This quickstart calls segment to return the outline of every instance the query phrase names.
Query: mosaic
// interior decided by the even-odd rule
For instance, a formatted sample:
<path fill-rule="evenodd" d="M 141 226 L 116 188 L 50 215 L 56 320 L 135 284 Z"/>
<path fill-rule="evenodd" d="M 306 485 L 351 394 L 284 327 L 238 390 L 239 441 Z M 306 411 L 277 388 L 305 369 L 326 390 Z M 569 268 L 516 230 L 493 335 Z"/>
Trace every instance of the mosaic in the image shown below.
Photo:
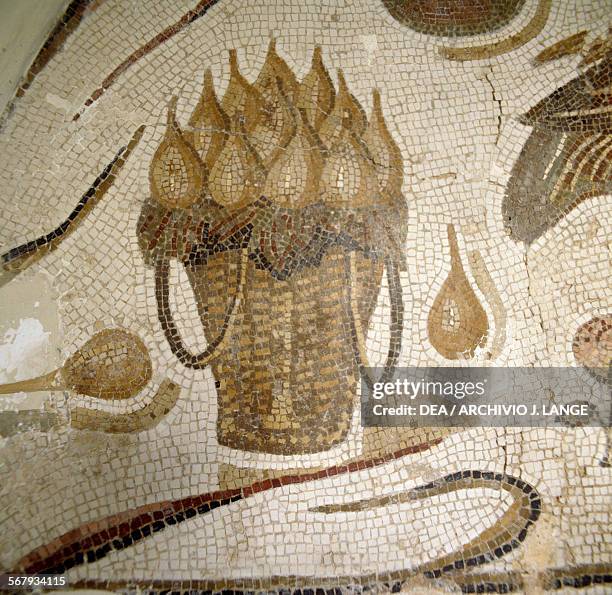
<path fill-rule="evenodd" d="M 610 429 L 606 427 L 361 427 L 359 404 L 361 383 L 373 384 L 372 366 L 389 379 L 397 366 L 571 366 L 605 388 L 612 355 L 609 240 L 612 175 L 612 5 L 604 0 L 464 0 L 178 1 L 76 0 L 70 3 L 19 85 L 0 125 L 0 178 L 3 184 L 0 277 L 3 341 L 0 347 L 0 571 L 18 574 L 65 574 L 71 589 L 93 588 L 114 592 L 301 593 L 408 592 L 609 592 L 612 575 Z"/>
<path fill-rule="evenodd" d="M 405 232 L 405 200 L 400 191 L 402 175 L 399 152 L 386 128 L 377 94 L 369 124 L 342 77 L 337 95 L 317 47 L 311 70 L 300 87 L 272 43 L 258 80 L 251 86 L 238 71 L 236 52 L 232 50 L 230 82 L 220 106 L 215 96 L 210 71 L 206 73 L 203 95 L 190 119 L 190 144 L 176 121 L 173 104 L 169 109 L 168 130 L 150 165 L 151 201 L 143 206 L 137 233 L 145 261 L 154 267 L 159 321 L 172 352 L 185 365 L 194 369 L 212 365 L 218 396 L 217 436 L 219 443 L 232 448 L 286 455 L 327 450 L 347 437 L 363 347 L 363 327 L 367 328 L 377 299 L 384 265 L 393 277 L 391 334 L 398 335 L 403 307 L 398 272 Z M 194 355 L 183 343 L 170 305 L 170 258 L 183 262 L 198 308 L 208 345 L 204 352 Z M 401 347 L 400 337 L 392 340 L 390 360 L 395 361 Z"/>
<path fill-rule="evenodd" d="M 467 0 L 463 2 L 451 2 L 444 0 L 425 2 L 406 0 L 383 0 L 384 4 L 395 19 L 420 32 L 444 36 L 451 36 L 474 35 L 495 30 L 505 25 L 518 13 L 525 3 L 525 0 Z"/>

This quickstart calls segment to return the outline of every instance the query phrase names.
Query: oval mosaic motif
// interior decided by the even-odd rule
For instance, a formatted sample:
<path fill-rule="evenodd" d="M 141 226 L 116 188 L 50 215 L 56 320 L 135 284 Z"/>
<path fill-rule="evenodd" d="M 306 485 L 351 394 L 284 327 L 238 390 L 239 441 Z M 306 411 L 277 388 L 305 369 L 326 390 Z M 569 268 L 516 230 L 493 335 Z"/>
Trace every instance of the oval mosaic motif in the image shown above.
<path fill-rule="evenodd" d="M 418 32 L 440 36 L 469 36 L 494 31 L 508 24 L 518 13 L 524 4 L 526 0 L 383 0 L 383 3 L 389 12 L 396 20 Z"/>

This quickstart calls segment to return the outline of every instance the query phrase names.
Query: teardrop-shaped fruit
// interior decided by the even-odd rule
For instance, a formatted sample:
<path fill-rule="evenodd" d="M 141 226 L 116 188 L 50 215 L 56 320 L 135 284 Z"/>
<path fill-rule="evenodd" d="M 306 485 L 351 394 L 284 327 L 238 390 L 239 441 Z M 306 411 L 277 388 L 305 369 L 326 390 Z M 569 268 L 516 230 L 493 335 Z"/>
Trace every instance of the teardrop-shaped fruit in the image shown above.
<path fill-rule="evenodd" d="M 338 75 L 339 89 L 335 101 L 333 109 L 329 116 L 322 124 L 319 132 L 328 149 L 332 149 L 335 142 L 341 135 L 343 129 L 349 129 L 360 138 L 363 133 L 367 123 L 365 112 L 354 96 L 350 93 L 343 74 L 341 70 L 338 70 Z"/>
<path fill-rule="evenodd" d="M 150 187 L 153 198 L 166 207 L 171 209 L 188 207 L 196 202 L 199 198 L 205 183 L 206 175 L 205 168 L 195 149 L 186 141 L 176 119 L 176 107 L 177 99 L 175 96 L 169 103 L 167 125 L 165 135 L 154 155 L 149 170 Z"/>
<path fill-rule="evenodd" d="M 299 89 L 296 105 L 298 109 L 303 109 L 307 116 L 309 124 L 318 131 L 324 121 L 330 114 L 333 108 L 335 99 L 335 90 L 328 72 L 323 63 L 321 48 L 316 45 L 313 55 L 311 68 L 301 83 Z"/>
<path fill-rule="evenodd" d="M 448 232 L 451 260 L 451 270 L 434 301 L 428 317 L 428 331 L 430 342 L 441 355 L 448 359 L 468 359 L 473 357 L 477 347 L 482 347 L 486 343 L 488 330 L 488 323 L 486 314 L 477 297 L 470 285 L 461 263 L 456 235 L 453 225 L 448 225 Z"/>
<path fill-rule="evenodd" d="M 274 82 L 275 91 L 266 105 L 258 122 L 249 136 L 249 140 L 260 157 L 265 167 L 269 166 L 279 153 L 284 151 L 286 146 L 294 135 L 296 130 L 297 117 L 283 88 L 281 78 L 276 78 Z"/>
<path fill-rule="evenodd" d="M 373 90 L 373 107 L 371 117 L 363 137 L 365 143 L 374 162 L 376 175 L 381 193 L 394 197 L 400 195 L 403 182 L 403 164 L 400 150 L 387 128 L 382 111 L 380 95 L 378 90 Z"/>
<path fill-rule="evenodd" d="M 66 361 L 61 370 L 62 384 L 68 389 L 77 393 L 104 399 L 123 399 L 132 397 L 142 390 L 152 378 L 152 367 L 148 350 L 139 337 L 123 329 L 107 329 L 97 333 L 72 355 Z"/>
<path fill-rule="evenodd" d="M 208 69 L 205 73 L 202 94 L 189 120 L 189 132 L 185 132 L 185 137 L 196 150 L 200 158 L 210 170 L 221 150 L 228 136 L 230 122 L 220 105 L 215 94 L 212 72 Z"/>
<path fill-rule="evenodd" d="M 296 102 L 299 90 L 299 84 L 294 74 L 287 64 L 278 54 L 276 50 L 276 41 L 274 38 L 270 40 L 265 62 L 253 86 L 261 95 L 268 104 L 274 99 L 277 93 L 277 79 L 280 79 L 282 88 L 291 104 Z"/>
<path fill-rule="evenodd" d="M 308 123 L 306 113 L 301 109 L 300 119 L 296 133 L 286 147 L 277 157 L 271 165 L 264 187 L 264 195 L 273 202 L 283 207 L 290 208 L 301 208 L 316 201 L 324 160 L 323 155 L 324 149 L 316 134 Z"/>
<path fill-rule="evenodd" d="M 242 75 L 239 70 L 236 50 L 232 49 L 229 53 L 230 71 L 230 78 L 229 83 L 221 103 L 221 106 L 232 123 L 237 118 L 241 118 L 242 125 L 248 134 L 257 124 L 261 116 L 261 113 L 264 106 L 264 101 L 260 94 Z"/>
<path fill-rule="evenodd" d="M 340 127 L 339 136 L 331 140 L 321 136 L 322 143 L 329 147 L 328 141 L 333 148 L 327 151 L 320 182 L 320 195 L 323 202 L 331 206 L 342 207 L 362 207 L 375 204 L 379 196 L 378 185 L 371 157 L 362 141 L 348 128 Z"/>
<path fill-rule="evenodd" d="M 265 169 L 258 155 L 251 145 L 240 121 L 236 119 L 232 124 L 232 131 L 210 172 L 208 186 L 210 194 L 216 202 L 224 206 L 235 206 L 257 198 L 261 192 L 265 178 Z"/>

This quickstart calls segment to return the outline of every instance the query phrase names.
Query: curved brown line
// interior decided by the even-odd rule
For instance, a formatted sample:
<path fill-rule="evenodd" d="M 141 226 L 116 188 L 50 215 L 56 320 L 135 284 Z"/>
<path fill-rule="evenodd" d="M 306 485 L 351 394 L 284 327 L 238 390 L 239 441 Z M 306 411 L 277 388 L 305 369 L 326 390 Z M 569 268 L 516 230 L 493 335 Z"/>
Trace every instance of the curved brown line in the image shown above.
<path fill-rule="evenodd" d="M 45 255 L 57 249 L 60 244 L 77 229 L 92 210 L 102 199 L 113 184 L 116 178 L 142 137 L 146 126 L 142 125 L 135 131 L 127 145 L 120 148 L 113 159 L 97 177 L 65 220 L 50 232 L 23 244 L 19 245 L 0 255 L 0 287 L 7 283 Z"/>
<path fill-rule="evenodd" d="M 236 293 L 231 299 L 220 334 L 212 340 L 204 351 L 198 354 L 192 354 L 182 341 L 170 307 L 169 296 L 169 273 L 170 261 L 164 258 L 157 260 L 155 268 L 155 291 L 158 309 L 158 317 L 168 343 L 174 355 L 187 367 L 195 369 L 202 369 L 208 366 L 212 360 L 219 356 L 220 352 L 225 346 L 233 328 L 236 312 L 241 303 L 245 288 L 248 259 L 248 251 L 245 247 L 240 253 L 240 259 L 238 265 L 236 284 Z"/>
<path fill-rule="evenodd" d="M 385 266 L 388 283 L 390 302 L 390 337 L 387 355 L 383 368 L 383 372 L 377 382 L 387 382 L 392 377 L 401 352 L 404 308 L 402 289 L 399 274 L 399 267 L 393 258 L 387 257 L 385 261 Z M 349 294 L 348 314 L 351 325 L 354 357 L 363 379 L 368 385 L 371 390 L 374 382 L 366 369 L 371 367 L 367 358 L 365 333 L 360 321 L 359 313 L 356 306 L 353 288 L 356 273 L 355 268 L 354 253 L 352 252 L 346 256 L 348 271 L 345 272 Z"/>
<path fill-rule="evenodd" d="M 86 101 L 80 111 L 73 115 L 73 121 L 78 120 L 86 108 L 90 106 L 101 97 L 110 86 L 126 71 L 135 63 L 143 57 L 170 39 L 189 25 L 204 15 L 210 8 L 216 4 L 220 0 L 200 0 L 196 6 L 185 14 L 175 23 L 169 26 L 138 49 L 129 56 L 114 69 L 102 82 L 100 87 L 94 91 Z"/>
<path fill-rule="evenodd" d="M 23 96 L 34 80 L 37 75 L 42 71 L 55 55 L 60 51 L 70 35 L 78 28 L 90 6 L 96 0 L 72 0 L 55 26 L 47 38 L 28 70 L 24 79 L 16 91 L 16 97 L 19 98 Z M 93 7 L 89 10 L 94 10 L 98 7 Z M 99 3 L 104 0 L 98 0 Z"/>
<path fill-rule="evenodd" d="M 0 119 L 0 126 L 4 123 L 11 113 L 17 101 L 23 97 L 37 76 L 63 47 L 70 35 L 76 31 L 87 12 L 94 11 L 98 6 L 91 6 L 95 1 L 98 5 L 105 0 L 72 0 L 48 35 L 27 71 L 21 78 L 12 96 L 3 109 Z"/>
<path fill-rule="evenodd" d="M 429 578 L 438 578 L 444 574 L 490 562 L 517 548 L 525 538 L 527 530 L 539 517 L 542 506 L 541 497 L 535 488 L 522 480 L 506 474 L 472 470 L 451 474 L 423 486 L 418 486 L 404 492 L 345 503 L 324 505 L 309 509 L 309 512 L 325 514 L 356 512 L 408 502 L 418 501 L 453 492 L 466 489 L 488 488 L 506 491 L 513 497 L 513 502 L 503 514 L 492 526 L 485 529 L 459 549 L 424 564 L 417 570 Z"/>
<path fill-rule="evenodd" d="M 230 589 L 228 585 L 221 581 L 203 580 L 174 580 L 162 579 L 146 580 L 112 579 L 107 581 L 98 579 L 86 579 L 69 583 L 71 588 L 122 591 L 139 587 L 149 595 L 160 595 L 179 590 L 186 592 L 220 592 L 227 588 L 233 595 L 253 595 L 254 590 L 241 583 L 241 589 Z M 476 587 L 485 583 L 490 587 L 489 593 L 510 593 L 523 588 L 523 578 L 518 571 L 504 573 L 489 573 L 449 574 L 438 580 L 437 588 L 442 583 L 462 589 L 466 585 L 474 590 L 458 592 L 477 592 Z M 305 585 L 300 587 L 290 586 L 278 581 L 266 580 L 264 587 L 273 595 L 302 595 L 310 588 Z M 382 575 L 374 585 L 383 593 L 409 592 L 411 576 L 407 576 L 400 589 L 400 581 L 392 582 Z M 316 590 L 315 586 L 310 587 L 311 593 L 337 594 L 344 592 L 338 585 L 331 586 L 327 589 Z M 419 587 L 419 593 L 425 592 L 419 576 L 415 586 Z M 349 588 L 357 585 L 345 585 L 349 593 L 354 591 Z M 359 592 L 363 592 L 363 588 L 357 579 Z M 257 588 L 264 588 L 260 584 Z"/>
<path fill-rule="evenodd" d="M 533 17 L 525 27 L 518 32 L 511 36 L 496 42 L 480 46 L 456 48 L 443 47 L 439 48 L 439 53 L 444 57 L 450 60 L 463 61 L 485 59 L 495 57 L 506 53 L 520 47 L 538 35 L 543 29 L 548 19 L 551 6 L 551 0 L 540 0 L 536 11 Z"/>
<path fill-rule="evenodd" d="M 545 591 L 553 591 L 570 588 L 579 589 L 592 586 L 604 585 L 612 583 L 612 563 L 598 563 L 545 569 L 532 575 L 531 587 L 538 586 Z M 200 591 L 221 590 L 227 586 L 222 581 L 157 579 L 151 580 L 128 580 L 114 579 L 108 580 L 87 579 L 70 582 L 71 588 L 109 590 L 113 591 L 140 588 L 151 595 L 173 591 Z M 492 571 L 484 573 L 464 570 L 465 574 L 456 573 L 445 575 L 444 580 L 455 586 L 465 593 L 476 593 L 484 587 L 484 592 L 495 593 L 509 593 L 517 591 L 524 592 L 524 576 L 519 571 L 499 572 Z M 291 591 L 287 590 L 283 592 L 299 595 L 305 590 L 296 588 Z M 384 592 L 388 592 L 390 585 L 382 579 L 377 584 L 386 587 Z M 237 595 L 245 591 L 231 591 Z M 269 588 L 275 588 L 270 583 Z M 340 592 L 337 588 L 334 593 Z M 442 585 L 436 585 L 439 589 Z"/>
<path fill-rule="evenodd" d="M 325 468 L 321 470 L 258 481 L 247 487 L 204 493 L 172 501 L 166 500 L 156 502 L 114 514 L 92 522 L 86 523 L 35 549 L 23 557 L 16 563 L 15 568 L 31 573 L 35 573 L 64 562 L 75 555 L 77 551 L 83 552 L 98 544 L 110 543 L 126 527 L 127 532 L 138 530 L 152 519 L 162 520 L 178 514 L 184 514 L 187 509 L 208 505 L 208 510 L 233 501 L 250 497 L 260 492 L 298 483 L 309 482 L 377 467 L 400 458 L 428 450 L 442 442 L 442 438 L 437 438 L 429 441 L 403 448 L 392 453 Z"/>
<path fill-rule="evenodd" d="M 319 577 L 294 575 L 290 576 L 275 575 L 257 579 L 249 578 L 202 581 L 204 591 L 218 591 L 226 589 L 238 592 L 277 588 L 296 595 L 304 593 L 304 589 L 316 587 L 328 588 L 332 585 L 363 586 L 365 590 L 391 583 L 394 587 L 391 592 L 398 592 L 406 580 L 419 574 L 431 580 L 495 561 L 519 547 L 526 537 L 529 529 L 539 518 L 542 506 L 540 494 L 529 484 L 515 477 L 504 474 L 474 470 L 452 473 L 426 485 L 413 488 L 411 492 L 424 492 L 434 495 L 444 488 L 448 491 L 493 485 L 510 493 L 515 500 L 492 528 L 486 529 L 456 552 L 442 556 L 416 567 L 380 573 L 368 573 L 355 576 Z M 120 551 L 162 529 L 167 525 L 174 525 L 222 506 L 227 506 L 254 494 L 248 488 L 209 493 L 198 497 L 160 503 L 163 507 L 144 506 L 130 513 L 123 513 L 84 526 L 61 537 L 50 544 L 38 549 L 19 562 L 15 572 L 62 574 L 68 569 L 103 558 L 112 551 Z M 122 526 L 126 535 L 140 534 L 125 545 L 119 544 L 118 531 Z M 273 479 L 258 483 L 261 492 L 278 486 Z M 285 477 L 288 483 L 299 483 L 304 476 Z M 108 520 L 112 520 L 114 525 L 101 530 Z M 362 464 L 353 470 L 368 468 Z M 145 526 L 149 527 L 148 531 L 140 530 Z M 53 546 L 59 548 L 53 553 Z"/>

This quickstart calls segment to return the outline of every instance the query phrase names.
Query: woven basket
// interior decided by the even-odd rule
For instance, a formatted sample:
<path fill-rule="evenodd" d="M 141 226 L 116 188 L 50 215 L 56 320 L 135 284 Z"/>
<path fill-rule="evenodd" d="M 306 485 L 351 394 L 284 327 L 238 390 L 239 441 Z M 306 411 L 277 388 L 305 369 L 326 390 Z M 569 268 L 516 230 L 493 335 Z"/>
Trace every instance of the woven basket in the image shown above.
<path fill-rule="evenodd" d="M 369 120 L 339 71 L 337 94 L 318 48 L 313 53 L 312 68 L 300 84 L 272 44 L 257 80 L 252 85 L 239 72 L 236 51 L 230 51 L 230 80 L 222 100 L 217 101 L 211 72 L 206 73 L 201 97 L 184 131 L 176 118 L 176 98 L 169 103 L 166 133 L 152 159 L 149 171 L 151 198 L 144 204 L 137 230 L 139 243 L 146 263 L 154 267 L 159 321 L 174 355 L 188 368 L 212 367 L 218 390 L 218 443 L 235 449 L 289 455 L 325 451 L 344 440 L 350 428 L 360 376 L 369 381 L 365 339 L 386 266 L 391 298 L 390 339 L 385 371 L 395 368 L 401 349 L 403 305 L 399 275 L 406 232 L 406 204 L 402 194 L 403 164 L 400 152 L 384 122 L 379 92 L 373 90 L 373 108 Z M 184 265 L 195 296 L 208 346 L 196 355 L 184 344 L 173 316 L 170 297 L 170 262 L 176 259 Z"/>
<path fill-rule="evenodd" d="M 352 345 L 345 254 L 339 249 L 332 249 L 323 258 L 319 267 L 307 267 L 284 282 L 277 280 L 267 271 L 259 270 L 249 261 L 244 297 L 236 313 L 236 321 L 228 345 L 212 363 L 218 394 L 217 438 L 220 444 L 236 449 L 287 455 L 317 452 L 329 449 L 344 439 L 350 427 L 359 376 Z M 188 276 L 196 296 L 206 336 L 209 340 L 219 335 L 232 295 L 237 266 L 235 253 L 222 253 L 211 257 L 207 265 L 187 266 Z M 359 282 L 355 290 L 363 328 L 367 328 L 377 299 L 383 272 L 383 264 L 358 255 Z"/>

